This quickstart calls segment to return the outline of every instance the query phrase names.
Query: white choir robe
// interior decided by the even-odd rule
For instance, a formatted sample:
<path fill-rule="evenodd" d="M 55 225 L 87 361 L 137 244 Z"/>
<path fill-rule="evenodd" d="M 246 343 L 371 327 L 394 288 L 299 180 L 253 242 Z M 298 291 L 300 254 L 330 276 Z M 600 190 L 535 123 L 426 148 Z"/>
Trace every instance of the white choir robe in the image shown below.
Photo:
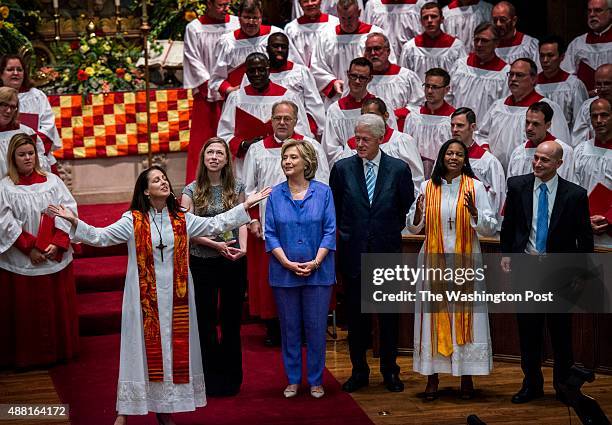
<path fill-rule="evenodd" d="M 478 0 L 466 6 L 460 6 L 457 0 L 452 0 L 449 5 L 443 8 L 444 21 L 442 25 L 443 31 L 460 39 L 466 46 L 468 52 L 473 51 L 473 38 L 475 29 L 481 22 L 487 22 L 491 20 L 492 5 L 486 1 Z"/>
<path fill-rule="evenodd" d="M 590 31 L 575 38 L 568 46 L 561 67 L 569 73 L 577 75 L 579 79 L 583 81 L 589 91 L 594 89 L 594 72 L 599 66 L 612 63 L 612 23 L 600 35 Z"/>
<path fill-rule="evenodd" d="M 560 70 L 558 74 L 550 80 L 541 73 L 538 76 L 536 91 L 540 93 L 544 96 L 556 102 L 562 109 L 571 132 L 575 119 L 583 103 L 588 97 L 588 93 L 584 83 L 575 76 L 564 71 Z"/>
<path fill-rule="evenodd" d="M 136 415 L 145 415 L 149 412 L 168 413 L 190 411 L 206 405 L 205 385 L 200 347 L 192 276 L 188 270 L 189 340 L 189 384 L 174 384 L 172 376 L 172 324 L 174 237 L 168 212 L 165 207 L 160 214 L 149 212 L 149 220 L 156 220 L 161 230 L 160 235 L 152 223 L 150 236 L 153 247 L 158 246 L 162 239 L 166 246 L 163 252 L 164 258 L 162 262 L 159 248 L 152 248 L 155 275 L 163 362 L 164 382 L 150 382 L 146 362 L 136 248 L 132 212 L 127 212 L 116 222 L 104 228 L 97 228 L 80 221 L 70 234 L 73 241 L 99 247 L 115 245 L 127 242 L 128 262 L 123 296 L 119 377 L 117 389 L 117 414 Z M 185 214 L 187 238 L 216 235 L 248 223 L 249 217 L 242 204 L 226 212 L 211 218 L 198 217 L 190 213 Z"/>
<path fill-rule="evenodd" d="M 537 147 L 529 139 L 515 148 L 510 157 L 510 161 L 508 165 L 507 178 L 527 174 L 533 172 L 532 162 Z M 544 141 L 555 141 L 560 144 L 563 150 L 563 162 L 557 171 L 560 177 L 561 177 L 576 184 L 577 180 L 574 171 L 575 167 L 574 162 L 574 150 L 570 146 L 548 133 Z"/>
<path fill-rule="evenodd" d="M 305 65 L 310 67 L 312 52 L 315 44 L 323 31 L 328 28 L 331 30 L 339 24 L 339 19 L 335 16 L 328 14 L 322 13 L 316 20 L 312 20 L 304 16 L 293 20 L 285 26 L 284 31 L 292 42 Z"/>
<path fill-rule="evenodd" d="M 479 134 L 489 146 L 491 151 L 500 161 L 506 170 L 510 156 L 514 149 L 526 139 L 525 129 L 526 113 L 529 106 L 534 103 L 540 101 L 548 103 L 554 111 L 550 131 L 553 135 L 562 140 L 571 140 L 567 124 L 561 106 L 534 91 L 519 103 L 515 103 L 511 96 L 497 100 L 487 112 L 479 127 Z"/>
<path fill-rule="evenodd" d="M 589 196 L 599 183 L 609 190 L 612 190 L 612 151 L 610 147 L 598 144 L 595 139 L 590 139 L 582 142 L 574 149 L 574 161 L 577 183 L 581 186 L 586 189 Z M 607 233 L 600 235 L 594 235 L 595 245 L 608 248 L 612 248 L 612 237 Z M 610 198 L 608 204 L 612 201 Z"/>
<path fill-rule="evenodd" d="M 331 15 L 335 17 L 337 14 L 337 0 L 321 0 L 321 10 L 323 13 Z M 298 0 L 293 0 L 292 5 L 292 19 L 298 18 L 303 16 L 303 11 L 300 5 Z M 360 10 L 364 10 L 363 0 L 357 0 L 357 4 Z"/>
<path fill-rule="evenodd" d="M 431 314 L 425 311 L 421 302 L 417 299 L 415 308 L 413 370 L 423 375 L 430 375 L 434 373 L 450 373 L 454 376 L 473 375 L 488 375 L 493 368 L 492 351 L 488 316 L 487 312 L 473 313 L 473 342 L 459 346 L 455 341 L 454 316 L 452 324 L 453 352 L 448 358 L 438 353 L 432 355 L 431 328 Z M 493 235 L 497 227 L 495 213 L 489 204 L 489 200 L 484 185 L 474 178 L 475 205 L 478 210 L 477 224 L 471 219 L 473 243 L 472 250 L 474 257 L 475 267 L 482 263 L 481 250 L 477 234 L 489 236 Z M 455 227 L 449 229 L 448 220 L 456 217 L 457 202 L 463 203 L 464 199 L 458 199 L 461 175 L 448 183 L 442 178 L 440 213 L 443 233 L 444 253 L 453 253 L 455 249 L 456 232 Z M 418 233 L 424 228 L 427 205 L 425 205 L 421 222 L 414 225 L 413 222 L 416 210 L 416 199 L 407 216 L 407 226 L 409 231 L 414 234 Z M 420 279 L 417 283 L 417 291 L 430 288 L 429 282 L 424 282 Z M 486 289 L 484 281 L 474 282 L 474 291 L 481 291 Z M 418 192 L 425 197 L 426 186 L 429 180 L 421 184 Z M 419 253 L 424 254 L 425 243 Z"/>
<path fill-rule="evenodd" d="M 6 176 L 8 172 L 7 153 L 11 138 L 17 134 L 24 133 L 31 136 L 35 139 L 37 155 L 38 155 L 40 166 L 45 171 L 51 171 L 50 165 L 46 155 L 45 154 L 45 147 L 40 137 L 38 137 L 34 130 L 23 124 L 19 124 L 19 127 L 13 130 L 0 131 L 0 178 Z"/>
<path fill-rule="evenodd" d="M 273 136 L 267 136 L 266 138 L 250 146 L 245 156 L 244 163 L 244 171 L 245 193 L 248 196 L 262 190 L 266 187 L 272 187 L 287 180 L 281 165 L 281 153 L 282 143 Z M 292 138 L 304 141 L 308 143 L 315 149 L 317 157 L 318 164 L 314 179 L 322 183 L 328 184 L 330 171 L 327 162 L 326 156 L 321 144 L 314 140 L 309 138 L 305 138 L 300 135 L 294 134 Z M 265 199 L 258 205 L 259 216 L 251 218 L 257 218 L 264 227 L 267 198 Z"/>
<path fill-rule="evenodd" d="M 539 58 L 539 44 L 537 39 L 516 30 L 515 36 L 509 40 L 500 40 L 498 47 L 496 49 L 496 54 L 506 62 L 511 65 L 516 60 L 520 58 L 530 58 L 538 65 L 538 69 L 540 69 Z"/>
<path fill-rule="evenodd" d="M 425 81 L 425 73 L 430 69 L 436 67 L 449 71 L 457 60 L 467 55 L 466 48 L 462 41 L 446 33 L 442 33 L 436 39 L 432 39 L 425 34 L 421 34 L 408 41 L 403 47 L 399 63 L 402 66 L 412 70 L 417 74 L 422 81 Z"/>
<path fill-rule="evenodd" d="M 366 4 L 364 14 L 364 21 L 385 29 L 388 34 L 390 43 L 397 56 L 401 54 L 402 48 L 408 41 L 418 35 L 422 30 L 420 18 L 420 11 L 422 6 L 428 2 L 427 0 L 369 0 Z"/>
<path fill-rule="evenodd" d="M 380 145 L 380 149 L 388 155 L 401 160 L 405 162 L 410 167 L 415 194 L 415 198 L 418 194 L 418 189 L 424 180 L 423 164 L 419 154 L 415 139 L 409 135 L 393 129 L 387 126 L 383 141 Z M 344 150 L 342 154 L 341 159 L 350 157 L 356 154 L 357 144 L 354 136 L 347 141 Z"/>
<path fill-rule="evenodd" d="M 243 159 L 235 156 L 244 137 L 240 137 L 246 131 L 255 129 L 249 128 L 251 120 L 259 125 L 261 132 L 260 136 L 266 136 L 271 129 L 270 119 L 272 115 L 271 111 L 273 104 L 281 100 L 290 100 L 298 105 L 298 118 L 295 129 L 297 133 L 313 138 L 310 130 L 302 99 L 298 94 L 291 91 L 270 81 L 268 88 L 262 93 L 257 92 L 253 87 L 249 85 L 233 92 L 229 95 L 224 105 L 217 132 L 218 136 L 225 140 L 234 156 L 233 163 L 236 178 L 244 181 L 243 174 Z M 267 131 L 262 128 L 266 127 Z"/>
<path fill-rule="evenodd" d="M 450 102 L 458 107 L 470 107 L 476 115 L 476 122 L 479 123 L 496 100 L 507 96 L 509 92 L 507 80 L 507 73 L 511 68 L 502 59 L 497 57 L 482 65 L 474 53 L 470 53 L 467 57 L 459 59 L 450 70 L 451 80 L 451 90 L 449 94 Z"/>
<path fill-rule="evenodd" d="M 496 231 L 501 230 L 502 216 L 506 195 L 506 180 L 504 171 L 502 166 L 498 159 L 475 141 L 468 149 L 468 154 L 470 165 L 476 177 L 485 187 L 489 200 L 489 204 L 491 208 L 495 213 L 497 224 Z"/>
<path fill-rule="evenodd" d="M 331 104 L 327 112 L 325 128 L 321 142 L 323 148 L 326 154 L 330 170 L 335 162 L 341 159 L 346 143 L 355 133 L 355 127 L 357 119 L 361 116 L 361 108 L 363 101 L 375 97 L 369 93 L 360 101 L 356 101 L 352 96 L 348 95 Z M 397 123 L 392 113 L 388 121 L 388 125 L 393 128 L 397 128 Z"/>
<path fill-rule="evenodd" d="M 368 85 L 368 91 L 384 101 L 391 117 L 394 110 L 410 105 L 418 105 L 424 102 L 424 93 L 421 80 L 414 72 L 406 68 L 391 64 L 386 72 L 382 74 L 374 72 L 372 81 Z"/>
<path fill-rule="evenodd" d="M 279 32 L 283 32 L 279 27 L 272 26 L 261 25 L 259 35 L 252 37 L 247 36 L 240 28 L 236 30 L 223 35 L 219 40 L 214 51 L 214 64 L 211 75 L 209 85 L 209 98 L 212 100 L 222 100 L 227 94 L 227 89 L 231 86 L 239 86 L 246 69 L 244 63 L 248 55 L 255 52 L 263 53 L 267 55 L 266 51 L 269 35 Z M 302 63 L 301 58 L 290 39 L 289 44 L 289 54 L 288 59 L 295 63 Z M 233 71 L 239 71 L 234 73 L 233 78 L 228 78 Z"/>
<path fill-rule="evenodd" d="M 45 148 L 47 162 L 51 165 L 56 164 L 57 161 L 52 152 L 62 148 L 62 142 L 55 124 L 55 116 L 52 109 L 46 94 L 36 88 L 31 88 L 29 91 L 18 93 L 19 105 L 19 111 L 22 124 L 28 125 L 29 121 L 23 118 L 24 113 L 34 115 L 37 122 L 37 128 L 32 128 L 39 136 L 43 140 L 43 144 L 49 146 Z"/>
<path fill-rule="evenodd" d="M 333 81 L 340 80 L 345 81 L 345 91 L 348 86 L 347 73 L 351 60 L 363 56 L 367 35 L 371 33 L 387 33 L 377 26 L 360 22 L 358 29 L 354 34 L 344 34 L 339 26 L 325 28 L 317 39 L 313 49 L 311 60 L 311 71 L 315 79 L 318 90 L 323 93 L 328 108 L 332 101 L 340 99 L 340 94 L 333 93 Z M 394 63 L 396 59 L 392 49 L 388 60 Z"/>
<path fill-rule="evenodd" d="M 15 185 L 8 176 L 0 180 L 0 235 L 0 268 L 18 274 L 29 276 L 38 276 L 56 273 L 62 270 L 70 264 L 73 258 L 73 250 L 71 246 L 64 252 L 60 261 L 47 261 L 33 266 L 29 256 L 25 255 L 13 245 L 24 230 L 34 236 L 38 235 L 41 218 L 41 212 L 46 210 L 50 204 L 61 204 L 76 215 L 77 211 L 77 204 L 67 187 L 59 177 L 51 173 L 47 173 L 45 182 L 29 185 Z M 56 217 L 54 220 L 56 228 L 68 233 L 71 225 L 63 219 Z M 19 216 L 19 221 L 15 218 Z"/>
<path fill-rule="evenodd" d="M 406 118 L 404 128 L 404 133 L 408 134 L 416 140 L 419 153 L 423 162 L 425 179 L 428 179 L 431 175 L 432 170 L 440 148 L 446 141 L 452 138 L 451 125 L 451 121 L 450 117 L 456 109 L 446 103 L 432 114 L 430 110 L 424 105 L 420 107 L 415 106 L 411 106 L 407 108 L 409 112 Z"/>
<path fill-rule="evenodd" d="M 590 115 L 590 107 L 593 102 L 599 98 L 598 95 L 597 97 L 589 98 L 585 100 L 577 112 L 572 130 L 572 138 L 576 143 L 593 138 L 595 134 L 592 125 Z"/>
<path fill-rule="evenodd" d="M 320 135 L 323 133 L 325 122 L 325 108 L 319 92 L 316 87 L 315 81 L 310 72 L 304 65 L 296 64 L 288 60 L 285 65 L 280 68 L 270 68 L 270 81 L 275 83 L 297 94 L 303 100 L 297 106 L 304 105 L 310 128 L 313 134 Z M 242 86 L 250 85 L 248 79 L 245 74 L 242 82 Z"/>

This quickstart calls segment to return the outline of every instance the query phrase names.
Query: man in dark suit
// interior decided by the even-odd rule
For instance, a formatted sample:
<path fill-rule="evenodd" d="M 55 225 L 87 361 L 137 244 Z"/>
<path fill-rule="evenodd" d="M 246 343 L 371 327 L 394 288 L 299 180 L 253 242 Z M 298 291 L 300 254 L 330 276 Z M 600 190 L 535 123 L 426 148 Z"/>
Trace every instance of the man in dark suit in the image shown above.
<path fill-rule="evenodd" d="M 558 176 L 557 171 L 562 163 L 563 149 L 557 142 L 542 142 L 536 149 L 532 163 L 533 173 L 509 178 L 504 218 L 501 231 L 501 245 L 503 253 L 532 254 L 521 259 L 521 267 L 515 267 L 512 282 L 523 282 L 529 278 L 535 268 L 554 267 L 553 260 L 544 256 L 548 253 L 584 253 L 593 251 L 593 237 L 590 224 L 588 200 L 586 190 Z M 571 338 L 571 315 L 566 313 L 560 314 L 523 314 L 517 314 L 521 354 L 521 365 L 524 375 L 522 389 L 511 398 L 513 403 L 525 403 L 543 395 L 543 376 L 541 370 L 544 321 L 546 321 L 551 338 L 554 354 L 553 386 L 557 392 L 557 398 L 564 401 L 557 387 L 567 379 L 573 360 Z M 501 267 L 506 272 L 511 272 L 511 257 L 503 257 Z"/>
<path fill-rule="evenodd" d="M 355 140 L 357 144 L 357 155 L 336 162 L 331 172 L 330 184 L 334 197 L 339 235 L 338 250 L 338 262 L 346 294 L 348 322 L 348 338 L 350 355 L 353 368 L 351 377 L 343 386 L 343 391 L 352 392 L 369 384 L 369 368 L 365 357 L 371 334 L 371 314 L 361 314 L 360 294 L 361 276 L 361 253 L 401 253 L 402 231 L 405 225 L 405 217 L 414 199 L 414 189 L 410 170 L 406 163 L 385 154 L 379 148 L 385 133 L 385 124 L 381 117 L 371 114 L 364 114 L 356 121 Z M 394 392 L 403 391 L 404 386 L 399 377 L 399 367 L 396 362 L 399 314 L 378 314 L 380 341 L 380 368 L 387 390 Z"/>

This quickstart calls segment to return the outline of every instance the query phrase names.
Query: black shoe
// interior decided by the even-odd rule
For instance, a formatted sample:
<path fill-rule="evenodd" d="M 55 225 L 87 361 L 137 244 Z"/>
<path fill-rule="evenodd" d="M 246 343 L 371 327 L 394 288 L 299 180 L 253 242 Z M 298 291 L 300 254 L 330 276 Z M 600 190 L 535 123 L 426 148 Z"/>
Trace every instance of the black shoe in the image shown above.
<path fill-rule="evenodd" d="M 564 393 L 560 391 L 556 391 L 555 399 L 565 405 L 570 406 L 569 400 L 567 398 Z"/>
<path fill-rule="evenodd" d="M 511 402 L 515 404 L 519 404 L 526 403 L 538 398 L 542 397 L 544 394 L 542 389 L 535 389 L 524 387 L 512 397 Z"/>
<path fill-rule="evenodd" d="M 369 385 L 369 375 L 352 375 L 342 386 L 342 390 L 349 393 L 357 391 L 361 388 Z"/>
<path fill-rule="evenodd" d="M 402 381 L 400 379 L 398 374 L 392 374 L 384 379 L 384 384 L 387 390 L 391 392 L 403 392 L 404 390 L 404 385 Z"/>

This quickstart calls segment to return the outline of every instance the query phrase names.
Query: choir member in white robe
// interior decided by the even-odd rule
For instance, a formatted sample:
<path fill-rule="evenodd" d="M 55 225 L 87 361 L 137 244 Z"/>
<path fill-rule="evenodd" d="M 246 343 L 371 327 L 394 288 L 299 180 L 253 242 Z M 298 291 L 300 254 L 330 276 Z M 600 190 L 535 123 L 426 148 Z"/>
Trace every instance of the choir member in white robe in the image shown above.
<path fill-rule="evenodd" d="M 337 0 L 307 0 L 304 2 L 310 4 L 315 1 L 320 3 L 320 8 L 322 12 L 333 17 L 337 17 Z M 306 14 L 304 9 L 304 5 L 298 0 L 293 0 L 292 15 L 293 18 L 298 18 Z M 364 8 L 363 0 L 357 0 L 357 4 L 360 10 L 363 10 Z"/>
<path fill-rule="evenodd" d="M 192 89 L 193 99 L 193 104 L 189 143 L 188 147 L 186 171 L 186 183 L 194 180 L 198 164 L 199 153 L 205 141 L 216 135 L 217 124 L 222 110 L 222 101 L 208 101 L 208 84 L 216 58 L 214 54 L 214 50 L 222 35 L 236 30 L 240 27 L 238 17 L 228 14 L 229 4 L 226 0 L 208 0 L 206 13 L 188 24 L 185 30 L 184 43 L 183 70 L 183 86 L 187 89 Z"/>
<path fill-rule="evenodd" d="M 398 56 L 401 54 L 402 48 L 409 40 L 417 36 L 421 31 L 420 11 L 422 6 L 430 1 L 428 0 L 369 0 L 366 4 L 364 13 L 365 21 L 386 30 L 390 41 L 391 47 Z"/>
<path fill-rule="evenodd" d="M 270 80 L 301 96 L 311 132 L 320 139 L 324 129 L 325 121 L 325 108 L 314 79 L 308 68 L 303 65 L 294 63 L 288 60 L 289 44 L 288 37 L 282 33 L 277 33 L 270 36 L 268 42 L 267 51 L 270 61 Z"/>
<path fill-rule="evenodd" d="M 450 71 L 452 82 L 450 97 L 451 103 L 458 106 L 467 107 L 473 110 L 480 121 L 495 101 L 508 95 L 507 73 L 511 67 L 494 53 L 499 40 L 497 30 L 493 24 L 486 22 L 477 27 L 473 36 L 475 46 L 474 51 L 464 58 L 459 59 L 453 66 Z"/>
<path fill-rule="evenodd" d="M 589 204 L 609 206 L 599 211 L 591 211 L 591 225 L 593 230 L 595 244 L 607 248 L 612 248 L 612 237 L 610 233 L 610 224 L 609 207 L 612 203 L 612 110 L 610 102 L 604 99 L 598 99 L 593 102 L 590 111 L 595 134 L 594 138 L 582 142 L 575 148 L 574 155 L 577 183 L 586 189 L 590 197 L 596 198 Z"/>
<path fill-rule="evenodd" d="M 571 131 L 573 127 L 574 118 L 578 113 L 582 104 L 588 97 L 588 92 L 583 82 L 575 76 L 564 71 L 560 67 L 562 61 L 565 53 L 565 44 L 562 38 L 555 36 L 549 36 L 541 41 L 539 45 L 539 54 L 542 71 L 538 76 L 536 90 L 543 95 L 559 104 L 564 111 L 564 115 Z"/>
<path fill-rule="evenodd" d="M 313 47 L 324 30 L 329 27 L 329 29 L 334 28 L 340 23 L 336 16 L 321 12 L 321 0 L 299 0 L 298 8 L 304 12 L 304 15 L 296 18 L 285 26 L 284 31 L 292 42 L 301 57 L 302 61 L 306 66 L 310 66 Z"/>
<path fill-rule="evenodd" d="M 385 123 L 386 127 L 385 134 L 379 148 L 388 155 L 403 161 L 408 165 L 411 171 L 413 183 L 415 190 L 415 199 L 419 188 L 424 179 L 423 164 L 419 154 L 416 142 L 412 136 L 393 129 L 387 125 L 390 114 L 384 101 L 379 98 L 371 98 L 365 100 L 362 105 L 361 110 L 362 115 L 368 113 L 377 115 L 381 117 Z M 341 158 L 346 158 L 356 154 L 357 148 L 356 136 L 352 136 L 347 142 Z"/>
<path fill-rule="evenodd" d="M 514 6 L 510 3 L 506 1 L 501 1 L 494 6 L 492 10 L 491 17 L 492 22 L 497 26 L 499 33 L 500 41 L 496 49 L 496 54 L 506 62 L 510 64 L 520 58 L 528 58 L 532 60 L 537 64 L 538 62 L 538 40 L 517 30 L 516 27 L 518 18 Z"/>
<path fill-rule="evenodd" d="M 17 91 L 13 88 L 9 87 L 0 87 L 0 176 L 4 176 L 8 173 L 7 154 L 10 141 L 13 136 L 20 133 L 24 133 L 33 136 L 36 141 L 37 152 L 41 168 L 45 171 L 52 170 L 45 154 L 45 147 L 41 139 L 37 135 L 34 130 L 29 127 L 19 123 L 18 119 L 19 115 L 19 103 Z"/>
<path fill-rule="evenodd" d="M 209 99 L 218 100 L 226 98 L 230 92 L 236 90 L 240 85 L 245 72 L 244 63 L 248 55 L 254 52 L 265 52 L 269 35 L 278 32 L 283 32 L 280 28 L 261 24 L 262 16 L 262 7 L 259 0 L 245 0 L 240 3 L 238 15 L 240 28 L 236 30 L 223 35 L 219 40 L 214 50 L 215 61 L 209 83 Z M 289 59 L 296 63 L 303 63 L 294 46 L 290 42 Z"/>
<path fill-rule="evenodd" d="M 307 141 L 315 148 L 319 165 L 316 170 L 315 179 L 327 185 L 329 178 L 329 170 L 325 153 L 320 144 L 312 139 L 304 137 L 294 131 L 299 107 L 294 103 L 287 101 L 280 101 L 273 106 L 272 113 L 273 134 L 250 146 L 246 154 L 244 163 L 245 191 L 247 195 L 258 192 L 264 188 L 274 186 L 286 180 L 281 165 L 281 149 L 284 142 L 291 139 Z M 250 211 L 251 221 L 249 228 L 248 252 L 249 288 L 249 308 L 250 314 L 268 321 L 277 316 L 276 308 L 268 277 L 268 256 L 265 249 L 263 226 L 265 222 L 266 199 L 261 204 Z M 268 331 L 273 335 L 272 330 Z"/>
<path fill-rule="evenodd" d="M 461 40 L 465 44 L 467 52 L 471 52 L 474 48 L 473 39 L 474 30 L 482 23 L 490 20 L 492 8 L 491 4 L 482 0 L 452 0 L 448 5 L 443 8 L 444 21 L 443 30 L 447 33 Z"/>
<path fill-rule="evenodd" d="M 595 84 L 597 96 L 593 98 L 586 99 L 583 103 L 575 117 L 574 125 L 572 131 L 572 137 L 577 143 L 594 137 L 594 131 L 592 127 L 590 116 L 590 106 L 593 101 L 599 98 L 605 99 L 612 103 L 612 64 L 607 64 L 599 66 L 595 73 Z"/>
<path fill-rule="evenodd" d="M 507 175 L 508 178 L 515 176 L 527 174 L 533 169 L 532 164 L 535 153 L 538 145 L 544 142 L 551 141 L 555 141 L 562 147 L 562 163 L 557 172 L 562 178 L 575 183 L 576 179 L 574 172 L 574 152 L 571 147 L 548 132 L 550 128 L 553 115 L 553 110 L 546 102 L 536 102 L 529 107 L 526 113 L 525 122 L 525 132 L 527 136 L 527 140 L 516 147 L 510 156 Z"/>
<path fill-rule="evenodd" d="M 498 223 L 496 230 L 501 230 L 502 215 L 506 193 L 506 180 L 503 168 L 499 160 L 479 144 L 474 138 L 477 126 L 475 113 L 471 109 L 464 107 L 460 107 L 451 115 L 451 129 L 453 139 L 461 141 L 467 148 L 470 165 L 476 177 L 485 187 L 489 200 L 489 204 L 495 213 L 495 217 Z"/>
<path fill-rule="evenodd" d="M 311 60 L 311 69 L 319 90 L 322 94 L 327 106 L 344 94 L 347 88 L 346 73 L 352 60 L 357 57 L 361 57 L 364 50 L 367 35 L 374 32 L 385 33 L 381 28 L 362 22 L 359 18 L 361 11 L 355 0 L 340 0 L 337 7 L 340 23 L 336 27 L 324 29 L 314 45 Z M 393 50 L 391 50 L 390 58 L 391 62 L 396 60 Z"/>
<path fill-rule="evenodd" d="M 290 100 L 299 105 L 298 119 L 296 128 L 299 133 L 308 137 L 314 137 L 310 130 L 302 98 L 297 94 L 275 83 L 271 82 L 269 76 L 270 72 L 269 59 L 262 53 L 252 53 L 247 57 L 246 66 L 246 74 L 250 84 L 231 93 L 225 103 L 217 132 L 218 136 L 227 142 L 234 157 L 233 163 L 236 178 L 244 181 L 243 170 L 244 156 L 250 145 L 271 132 L 270 113 L 273 104 L 281 100 Z"/>
<path fill-rule="evenodd" d="M 479 134 L 489 146 L 492 153 L 499 159 L 503 166 L 507 169 L 509 158 L 513 150 L 526 139 L 525 130 L 525 115 L 528 107 L 536 102 L 542 101 L 548 103 L 554 111 L 551 128 L 551 133 L 561 140 L 571 140 L 567 124 L 561 108 L 558 104 L 542 96 L 534 90 L 537 74 L 537 65 L 529 59 L 515 61 L 511 66 L 508 79 L 511 95 L 496 101 L 485 115 L 479 127 Z"/>
<path fill-rule="evenodd" d="M 381 33 L 372 33 L 367 36 L 364 52 L 364 57 L 372 62 L 374 71 L 372 80 L 368 85 L 368 90 L 377 97 L 383 99 L 388 109 L 391 111 L 410 105 L 418 105 L 422 103 L 424 99 L 424 92 L 422 86 L 422 82 L 416 74 L 416 73 L 406 68 L 393 64 L 389 61 L 390 49 L 389 41 L 385 35 Z"/>
<path fill-rule="evenodd" d="M 450 140 L 442 146 L 432 178 L 420 186 L 420 194 L 407 215 L 407 226 L 412 233 L 419 233 L 424 227 L 426 238 L 420 253 L 469 254 L 475 267 L 482 263 L 481 252 L 477 234 L 494 235 L 497 224 L 494 211 L 490 206 L 485 186 L 474 177 L 467 156 L 467 149 L 460 141 Z M 471 399 L 475 395 L 471 375 L 488 375 L 493 368 L 492 349 L 486 305 L 475 311 L 465 310 L 455 303 L 450 311 L 450 323 L 442 320 L 434 321 L 435 315 L 426 310 L 422 302 L 417 301 L 415 310 L 413 370 L 429 377 L 424 395 L 428 401 L 437 398 L 438 382 L 438 373 L 449 373 L 455 376 L 461 376 L 461 399 Z M 416 290 L 435 289 L 434 282 L 419 280 Z M 472 281 L 474 291 L 485 290 L 484 281 Z M 469 312 L 471 320 L 462 321 L 456 320 L 457 314 L 465 315 Z"/>
<path fill-rule="evenodd" d="M 612 19 L 611 6 L 609 0 L 589 0 L 587 8 L 588 14 L 587 24 L 590 31 L 575 38 L 569 45 L 562 64 L 563 69 L 571 74 L 576 74 L 580 80 L 584 83 L 589 91 L 594 90 L 594 74 L 596 69 L 602 65 L 612 63 Z"/>
<path fill-rule="evenodd" d="M 456 109 L 444 100 L 449 90 L 450 77 L 444 69 L 434 68 L 427 72 L 424 83 L 426 102 L 420 106 L 410 106 L 405 109 L 406 116 L 403 132 L 412 136 L 417 142 L 417 147 L 423 163 L 425 179 L 430 177 L 437 155 L 442 144 L 451 138 L 450 116 Z"/>
<path fill-rule="evenodd" d="M 6 157 L 9 172 L 0 182 L 0 284 L 0 365 L 2 369 L 48 367 L 52 364 L 68 361 L 78 354 L 79 337 L 76 293 L 72 261 L 72 250 L 68 235 L 69 225 L 58 218 L 57 226 L 52 218 L 40 215 L 50 203 L 63 203 L 72 210 L 76 212 L 76 202 L 60 178 L 41 169 L 36 148 L 36 137 L 20 133 L 12 137 Z"/>
<path fill-rule="evenodd" d="M 194 299 L 193 283 L 188 263 L 189 238 L 220 234 L 249 222 L 248 209 L 270 192 L 249 197 L 245 202 L 222 214 L 211 218 L 203 218 L 190 213 L 180 213 L 180 208 L 164 170 L 155 165 L 142 172 L 137 179 L 130 211 L 124 213 L 118 221 L 104 228 L 96 228 L 82 221 L 61 205 L 50 205 L 48 210 L 53 215 L 65 218 L 72 224 L 70 235 L 73 240 L 95 246 L 109 246 L 127 242 L 128 261 L 123 299 L 119 375 L 117 390 L 117 407 L 118 417 L 115 424 L 126 424 L 128 415 L 145 415 L 150 411 L 158 413 L 158 422 L 163 423 L 171 421 L 170 413 L 194 410 L 206 404 L 205 388 Z M 172 318 L 184 314 L 187 330 Z M 156 300 L 156 308 L 150 308 L 147 300 Z M 174 337 L 186 332 L 185 339 L 178 340 Z"/>
<path fill-rule="evenodd" d="M 420 79 L 424 79 L 427 70 L 438 67 L 446 70 L 450 70 L 453 64 L 459 59 L 467 55 L 467 51 L 462 41 L 442 31 L 441 26 L 444 20 L 441 7 L 434 3 L 428 3 L 421 9 L 420 16 L 421 22 L 424 32 L 416 36 L 403 45 L 399 63 L 400 65 L 416 72 Z"/>
<path fill-rule="evenodd" d="M 60 137 L 55 124 L 55 117 L 47 97 L 43 92 L 34 87 L 29 79 L 29 73 L 27 64 L 22 60 L 21 56 L 8 54 L 0 57 L 0 78 L 3 86 L 13 88 L 18 91 L 19 104 L 20 122 L 34 130 L 43 143 L 45 150 L 46 161 L 50 166 L 54 166 L 57 162 L 52 152 L 61 148 L 62 144 Z"/>

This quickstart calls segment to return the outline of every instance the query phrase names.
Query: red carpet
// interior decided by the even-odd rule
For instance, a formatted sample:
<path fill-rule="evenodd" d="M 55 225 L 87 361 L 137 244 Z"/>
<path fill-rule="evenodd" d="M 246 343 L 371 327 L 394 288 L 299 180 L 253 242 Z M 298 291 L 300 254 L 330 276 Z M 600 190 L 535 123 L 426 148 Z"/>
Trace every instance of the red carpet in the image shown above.
<path fill-rule="evenodd" d="M 208 406 L 189 413 L 174 414 L 173 418 L 178 425 L 212 424 L 217 425 L 253 424 L 278 425 L 326 425 L 345 424 L 358 425 L 373 424 L 367 416 L 348 394 L 341 391 L 340 385 L 326 369 L 324 376 L 325 396 L 318 400 L 309 396 L 307 387 L 301 388 L 301 393 L 294 399 L 284 399 L 281 392 L 286 384 L 279 350 L 262 346 L 263 330 L 259 325 L 245 325 L 243 329 L 243 356 L 245 376 L 241 392 L 237 397 L 208 399 Z M 62 402 L 70 405 L 71 421 L 72 425 L 112 425 L 115 415 L 116 389 L 119 354 L 119 334 L 94 337 L 81 337 L 81 357 L 74 363 L 57 367 L 51 370 L 51 375 Z M 131 416 L 127 422 L 131 425 L 140 425 L 155 423 L 152 413 L 147 416 Z"/>

